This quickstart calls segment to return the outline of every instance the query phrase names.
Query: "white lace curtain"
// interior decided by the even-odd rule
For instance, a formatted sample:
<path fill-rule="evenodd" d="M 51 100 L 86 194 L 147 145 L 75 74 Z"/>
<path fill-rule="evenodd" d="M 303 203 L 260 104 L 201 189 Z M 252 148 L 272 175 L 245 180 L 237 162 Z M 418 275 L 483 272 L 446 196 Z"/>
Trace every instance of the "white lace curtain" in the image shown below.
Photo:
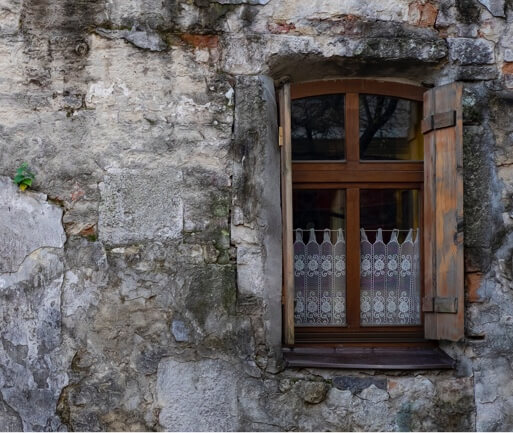
<path fill-rule="evenodd" d="M 389 242 L 385 243 L 383 239 L 382 230 L 378 229 L 374 243 L 369 242 L 365 231 L 361 228 L 361 264 L 360 269 L 361 325 L 373 326 L 388 325 L 415 325 L 420 324 L 420 245 L 418 229 L 414 240 L 411 228 L 402 244 L 398 239 L 399 230 L 392 231 Z"/>
<path fill-rule="evenodd" d="M 365 229 L 361 229 L 361 264 L 360 269 L 361 325 L 368 326 L 397 325 L 420 325 L 420 245 L 418 229 L 414 240 L 414 231 L 410 229 L 403 243 L 398 240 L 399 231 L 394 229 L 388 242 L 384 242 L 381 228 L 377 230 L 375 243 L 369 242 Z M 303 238 L 304 231 L 296 228 L 294 248 L 295 306 L 295 324 L 299 326 L 340 326 L 346 324 L 346 246 L 343 231 L 323 230 L 322 243 L 318 244 L 314 229 L 308 230 L 309 238 L 306 244 Z"/>
<path fill-rule="evenodd" d="M 303 239 L 303 230 L 297 228 L 294 246 L 295 305 L 295 323 L 300 326 L 315 325 L 345 325 L 346 321 L 345 305 L 346 295 L 346 246 L 344 237 L 341 229 L 335 232 L 327 229 L 323 231 L 323 239 L 321 243 L 317 242 L 315 232 L 312 228 L 309 232 L 309 239 L 306 245 Z M 331 241 L 332 233 L 335 240 Z"/>

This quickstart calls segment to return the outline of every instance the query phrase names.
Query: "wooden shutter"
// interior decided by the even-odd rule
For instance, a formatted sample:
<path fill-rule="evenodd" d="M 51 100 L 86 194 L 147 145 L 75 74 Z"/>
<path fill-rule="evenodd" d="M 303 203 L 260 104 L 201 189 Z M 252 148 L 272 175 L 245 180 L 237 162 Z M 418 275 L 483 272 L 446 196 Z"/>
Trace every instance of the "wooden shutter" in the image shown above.
<path fill-rule="evenodd" d="M 458 341 L 464 337 L 464 296 L 463 239 L 462 114 L 461 104 L 462 94 L 462 85 L 458 82 L 431 89 L 424 94 L 424 118 L 422 122 L 422 128 L 424 135 L 424 181 L 424 279 L 425 287 L 423 303 L 423 310 L 425 314 L 425 335 L 427 339 Z"/>
<path fill-rule="evenodd" d="M 284 344 L 289 345 L 294 344 L 294 286 L 293 263 L 292 190 L 292 161 L 291 138 L 291 114 L 290 83 L 286 83 L 279 89 L 280 125 L 279 132 L 280 134 L 279 141 L 281 148 L 281 193 L 282 215 L 282 237 L 283 259 L 283 289 L 282 293 L 283 315 L 283 336 Z"/>

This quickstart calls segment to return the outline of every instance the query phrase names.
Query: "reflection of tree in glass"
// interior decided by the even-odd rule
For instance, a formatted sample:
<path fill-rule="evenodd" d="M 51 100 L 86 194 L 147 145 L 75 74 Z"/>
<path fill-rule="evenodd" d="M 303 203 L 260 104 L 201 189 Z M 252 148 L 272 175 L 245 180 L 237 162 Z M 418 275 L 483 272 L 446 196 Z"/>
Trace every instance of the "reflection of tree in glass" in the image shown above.
<path fill-rule="evenodd" d="M 361 95 L 361 98 L 365 112 L 366 120 L 365 128 L 360 137 L 360 151 L 361 155 L 364 155 L 374 136 L 390 119 L 393 115 L 396 109 L 399 99 L 375 95 L 370 96 L 366 95 Z"/>
<path fill-rule="evenodd" d="M 294 152 L 297 156 L 315 158 L 315 155 L 328 156 L 329 150 L 327 147 L 329 141 L 339 140 L 343 137 L 344 117 L 344 95 L 325 95 L 323 96 L 297 99 L 292 102 L 292 137 L 295 145 Z"/>

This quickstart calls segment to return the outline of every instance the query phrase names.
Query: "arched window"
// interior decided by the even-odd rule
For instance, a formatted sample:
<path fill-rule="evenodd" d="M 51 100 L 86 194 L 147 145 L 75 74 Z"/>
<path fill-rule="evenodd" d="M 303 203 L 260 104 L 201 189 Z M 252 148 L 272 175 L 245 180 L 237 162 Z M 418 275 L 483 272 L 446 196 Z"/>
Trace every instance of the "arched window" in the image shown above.
<path fill-rule="evenodd" d="M 457 227 L 461 212 L 461 169 L 461 132 L 460 85 L 430 90 L 410 84 L 372 80 L 350 79 L 286 85 L 280 95 L 282 139 L 282 197 L 284 229 L 284 334 L 287 345 L 330 345 L 334 347 L 350 344 L 385 345 L 427 345 L 426 337 L 456 339 L 461 337 L 463 321 L 463 296 L 458 294 L 463 286 L 461 227 Z M 458 334 L 441 329 L 448 320 L 457 323 Z M 450 258 L 453 264 L 446 264 L 441 276 L 434 267 Z M 439 220 L 452 211 L 450 219 Z"/>

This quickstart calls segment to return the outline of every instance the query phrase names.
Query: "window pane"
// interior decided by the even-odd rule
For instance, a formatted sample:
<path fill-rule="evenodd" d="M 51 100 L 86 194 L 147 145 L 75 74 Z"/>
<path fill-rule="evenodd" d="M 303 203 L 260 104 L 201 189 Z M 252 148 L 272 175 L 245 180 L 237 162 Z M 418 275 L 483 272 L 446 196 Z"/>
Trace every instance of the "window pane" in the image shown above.
<path fill-rule="evenodd" d="M 409 326 L 421 324 L 420 307 L 421 283 L 420 238 L 419 224 L 420 220 L 420 195 L 418 190 L 361 190 L 361 220 L 360 303 L 361 309 L 360 320 L 362 326 Z"/>
<path fill-rule="evenodd" d="M 344 110 L 345 98 L 343 94 L 333 94 L 291 100 L 292 160 L 343 160 L 345 156 L 345 139 Z"/>
<path fill-rule="evenodd" d="M 379 95 L 367 95 L 361 94 L 360 99 L 359 119 L 360 125 L 360 160 L 423 160 L 423 137 L 421 131 L 421 120 L 422 106 L 420 102 Z"/>
<path fill-rule="evenodd" d="M 293 218 L 295 231 L 294 240 L 295 322 L 296 326 L 342 326 L 346 324 L 346 268 L 345 219 L 345 190 L 295 190 L 293 194 L 294 211 Z"/>

